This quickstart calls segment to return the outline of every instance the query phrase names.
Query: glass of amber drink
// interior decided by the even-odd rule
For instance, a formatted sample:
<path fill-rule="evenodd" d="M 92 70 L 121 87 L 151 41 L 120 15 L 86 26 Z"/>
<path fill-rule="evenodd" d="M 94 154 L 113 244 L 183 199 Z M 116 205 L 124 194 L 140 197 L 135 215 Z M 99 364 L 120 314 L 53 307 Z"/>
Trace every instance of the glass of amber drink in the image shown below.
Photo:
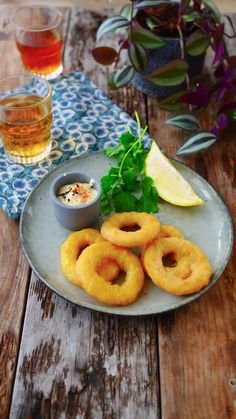
<path fill-rule="evenodd" d="M 52 93 L 50 84 L 45 80 L 40 77 L 31 75 L 16 75 L 0 79 L 0 133 L 4 150 L 9 159 L 19 163 L 28 164 L 35 163 L 47 157 L 51 149 L 52 102 Z"/>
<path fill-rule="evenodd" d="M 12 21 L 15 33 L 16 44 L 21 56 L 25 69 L 31 73 L 38 75 L 48 80 L 56 78 L 63 71 L 62 58 L 63 35 L 62 30 L 62 15 L 59 10 L 48 6 L 31 6 L 17 9 L 12 16 Z"/>

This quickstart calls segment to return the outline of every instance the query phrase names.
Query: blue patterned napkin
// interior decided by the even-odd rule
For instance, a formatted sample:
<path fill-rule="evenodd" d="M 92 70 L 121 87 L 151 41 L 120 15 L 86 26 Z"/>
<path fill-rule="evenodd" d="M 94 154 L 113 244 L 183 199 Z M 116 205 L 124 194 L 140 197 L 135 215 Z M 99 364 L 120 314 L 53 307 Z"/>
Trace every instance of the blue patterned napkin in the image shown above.
<path fill-rule="evenodd" d="M 25 200 L 31 191 L 46 174 L 56 166 L 73 156 L 80 155 L 85 152 L 90 152 L 104 149 L 105 147 L 116 145 L 121 133 L 126 131 L 126 127 L 128 122 L 134 131 L 137 130 L 137 124 L 123 111 L 117 106 L 81 72 L 72 72 L 52 82 L 53 94 L 53 116 L 52 139 L 52 150 L 48 158 L 36 164 L 26 165 L 10 162 L 5 155 L 1 141 L 0 144 L 0 206 L 11 219 L 16 219 L 20 216 Z M 150 145 L 150 139 L 147 135 L 144 142 L 147 147 Z"/>

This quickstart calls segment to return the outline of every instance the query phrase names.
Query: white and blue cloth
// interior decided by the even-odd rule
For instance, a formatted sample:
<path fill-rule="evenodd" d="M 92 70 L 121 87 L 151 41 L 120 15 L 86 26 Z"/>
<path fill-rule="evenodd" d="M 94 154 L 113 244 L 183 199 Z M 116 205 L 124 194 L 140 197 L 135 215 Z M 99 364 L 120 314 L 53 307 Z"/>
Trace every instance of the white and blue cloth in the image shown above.
<path fill-rule="evenodd" d="M 25 201 L 31 191 L 46 174 L 59 164 L 72 157 L 79 155 L 85 152 L 89 152 L 101 150 L 107 147 L 116 145 L 119 139 L 121 133 L 126 132 L 128 123 L 135 132 L 137 129 L 137 125 L 131 117 L 116 105 L 81 72 L 71 72 L 52 82 L 53 96 L 52 150 L 49 156 L 39 163 L 30 165 L 23 165 L 9 161 L 4 152 L 1 141 L 0 144 L 0 205 L 10 219 L 15 219 L 19 218 Z M 144 142 L 147 147 L 150 145 L 150 138 L 146 135 Z"/>

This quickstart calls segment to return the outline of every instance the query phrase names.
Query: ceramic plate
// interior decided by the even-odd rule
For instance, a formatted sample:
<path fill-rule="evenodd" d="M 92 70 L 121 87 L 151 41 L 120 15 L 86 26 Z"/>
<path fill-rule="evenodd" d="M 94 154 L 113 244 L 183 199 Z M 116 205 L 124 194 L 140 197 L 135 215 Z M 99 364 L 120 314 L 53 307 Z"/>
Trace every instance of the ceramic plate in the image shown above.
<path fill-rule="evenodd" d="M 60 266 L 60 246 L 71 232 L 63 227 L 57 222 L 54 216 L 49 192 L 51 183 L 59 174 L 69 171 L 80 171 L 99 178 L 106 174 L 110 164 L 110 160 L 106 158 L 102 152 L 98 152 L 75 157 L 59 166 L 45 177 L 41 181 L 29 196 L 25 204 L 20 223 L 20 239 L 26 257 L 32 268 L 45 284 L 59 295 L 76 304 L 99 311 L 113 314 L 126 315 L 146 315 L 162 313 L 182 306 L 194 300 L 206 292 L 218 280 L 225 268 L 231 252 L 233 237 L 232 221 L 226 206 L 219 195 L 209 183 L 188 167 L 176 161 L 172 162 L 180 172 L 190 183 L 198 194 L 206 203 L 202 206 L 186 208 L 174 206 L 163 201 L 160 204 L 160 209 L 157 215 L 162 224 L 172 224 L 179 228 L 187 239 L 197 244 L 206 254 L 212 265 L 214 274 L 209 285 L 196 294 L 182 297 L 173 296 L 154 286 L 150 280 L 146 279 L 145 286 L 142 293 L 136 302 L 126 307 L 108 307 L 98 302 L 81 289 L 66 280 L 63 275 Z"/>

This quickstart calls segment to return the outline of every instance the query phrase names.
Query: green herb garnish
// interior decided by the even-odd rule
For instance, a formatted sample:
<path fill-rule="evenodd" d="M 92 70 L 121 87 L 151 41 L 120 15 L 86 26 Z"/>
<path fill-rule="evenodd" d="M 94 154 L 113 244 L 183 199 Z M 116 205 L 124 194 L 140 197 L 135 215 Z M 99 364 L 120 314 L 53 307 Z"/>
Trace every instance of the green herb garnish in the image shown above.
<path fill-rule="evenodd" d="M 152 178 L 145 175 L 144 163 L 148 153 L 144 150 L 142 140 L 147 130 L 147 125 L 143 130 L 137 112 L 135 112 L 138 125 L 138 136 L 134 134 L 128 124 L 127 129 L 127 133 L 121 134 L 118 145 L 114 147 L 109 147 L 104 151 L 106 156 L 110 158 L 116 158 L 118 162 L 118 167 L 111 167 L 107 175 L 101 178 L 102 193 L 101 194 L 101 211 L 104 215 L 108 215 L 111 211 L 121 212 L 128 211 L 126 212 L 134 211 L 151 213 L 158 212 L 158 194 Z"/>

